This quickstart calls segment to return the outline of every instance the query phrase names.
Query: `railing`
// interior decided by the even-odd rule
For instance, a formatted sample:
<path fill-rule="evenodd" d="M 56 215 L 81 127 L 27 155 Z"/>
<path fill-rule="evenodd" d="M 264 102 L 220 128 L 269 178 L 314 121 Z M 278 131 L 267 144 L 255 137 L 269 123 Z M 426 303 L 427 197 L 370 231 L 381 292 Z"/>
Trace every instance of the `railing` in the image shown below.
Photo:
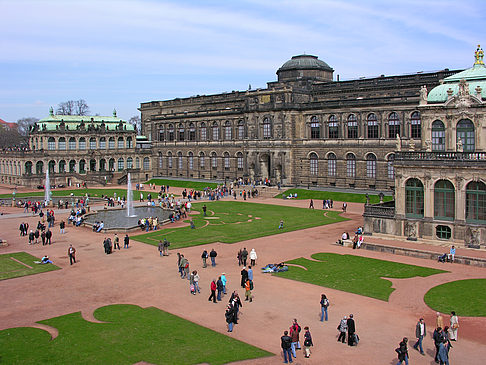
<path fill-rule="evenodd" d="M 364 213 L 363 216 L 367 216 L 381 218 L 394 218 L 395 214 L 395 211 L 394 202 L 386 202 L 388 203 L 383 203 L 371 205 L 365 205 Z M 389 206 L 392 205 L 389 203 L 393 203 L 393 206 Z"/>
<path fill-rule="evenodd" d="M 414 151 L 400 152 L 395 152 L 395 161 L 407 161 L 411 160 L 418 161 L 442 161 L 446 160 L 455 161 L 486 161 L 486 152 L 430 152 Z"/>

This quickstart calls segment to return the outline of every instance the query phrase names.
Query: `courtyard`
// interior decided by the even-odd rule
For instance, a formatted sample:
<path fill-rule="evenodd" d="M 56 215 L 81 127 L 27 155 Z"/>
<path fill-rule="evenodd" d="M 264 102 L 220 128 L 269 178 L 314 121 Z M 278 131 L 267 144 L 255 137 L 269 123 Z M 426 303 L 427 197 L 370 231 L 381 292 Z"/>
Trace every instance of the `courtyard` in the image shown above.
<path fill-rule="evenodd" d="M 191 216 L 197 227 L 191 233 L 187 220 L 166 226 L 160 231 L 136 238 L 140 231 L 131 233 L 130 249 L 117 250 L 111 255 L 103 254 L 103 238 L 113 235 L 92 232 L 89 228 L 67 226 L 65 235 L 59 235 L 58 223 L 67 217 L 68 211 L 57 212 L 52 246 L 28 245 L 26 237 L 19 237 L 18 225 L 25 220 L 32 228 L 39 219 L 16 208 L 1 208 L 4 215 L 0 217 L 1 237 L 10 244 L 0 249 L 1 255 L 25 252 L 39 259 L 47 253 L 59 269 L 0 281 L 2 291 L 0 321 L 0 330 L 19 327 L 37 327 L 14 348 L 18 355 L 30 340 L 48 346 L 50 335 L 58 352 L 47 352 L 53 355 L 77 344 L 69 333 L 70 326 L 86 327 L 90 321 L 93 328 L 81 332 L 85 337 L 98 330 L 105 335 L 92 337 L 90 346 L 107 355 L 96 357 L 72 357 L 72 363 L 127 363 L 152 363 L 183 364 L 240 362 L 246 364 L 281 364 L 280 337 L 296 317 L 302 327 L 309 326 L 314 342 L 311 358 L 305 360 L 302 353 L 297 352 L 297 363 L 320 364 L 396 364 L 394 349 L 405 335 L 413 346 L 416 321 L 423 315 L 429 331 L 424 341 L 425 358 L 410 348 L 411 364 L 433 364 L 434 349 L 431 336 L 435 321 L 435 309 L 429 308 L 424 299 L 427 293 L 437 291 L 439 305 L 449 301 L 440 299 L 446 292 L 456 293 L 457 289 L 441 289 L 440 285 L 460 280 L 486 279 L 485 268 L 454 264 L 442 264 L 435 261 L 343 247 L 334 244 L 344 231 L 352 233 L 363 223 L 361 203 L 349 203 L 347 212 L 339 216 L 341 204 L 337 203 L 332 211 L 308 210 L 309 200 L 274 199 L 266 195 L 246 202 L 265 206 L 258 215 L 245 209 L 239 198 L 236 204 L 229 198 L 217 204 L 238 206 L 238 214 L 210 208 L 212 203 L 202 200 L 219 219 L 206 220 L 229 235 L 228 239 L 210 240 L 203 234 L 200 207 L 196 204 Z M 239 286 L 241 268 L 237 264 L 236 253 L 243 247 L 256 250 L 258 257 L 254 277 L 253 303 L 243 302 L 241 317 L 232 334 L 227 334 L 224 313 L 229 294 L 215 306 L 207 301 L 210 281 L 225 272 L 228 279 L 228 293 L 236 289 L 243 298 L 244 290 Z M 486 317 L 465 317 L 457 308 L 460 323 L 459 338 L 450 353 L 451 364 L 481 364 L 486 352 Z M 360 344 L 355 348 L 337 343 L 337 325 L 342 317 L 354 313 Z M 364 286 L 357 283 L 357 289 L 349 289 L 346 284 L 370 273 L 360 270 L 360 261 L 382 268 L 372 275 L 386 285 L 379 293 L 366 294 Z M 177 271 L 177 251 L 189 259 L 191 270 L 198 270 L 202 295 L 191 296 L 187 280 L 181 280 Z M 177 243 L 181 236 L 196 242 L 198 234 L 205 243 L 188 247 L 172 246 L 169 257 L 160 257 L 154 244 L 165 232 L 170 240 Z M 430 246 L 421 242 L 393 241 L 371 236 L 364 240 L 445 252 L 449 246 Z M 332 282 L 318 275 L 303 275 L 311 270 L 326 271 L 326 261 L 337 256 L 342 273 L 327 267 L 339 280 Z M 274 235 L 266 226 L 264 212 L 282 210 L 296 218 L 285 218 L 287 230 L 279 233 L 277 215 L 267 225 L 274 228 Z M 131 332 L 126 339 L 135 353 L 140 343 L 161 352 L 158 357 L 142 352 L 139 358 L 124 350 L 123 333 Z M 278 261 L 291 263 L 289 273 L 274 275 L 261 273 L 259 268 Z M 331 302 L 328 322 L 319 322 L 319 299 L 324 292 Z M 201 252 L 214 248 L 218 253 L 216 267 L 202 268 Z M 115 342 L 111 333 L 95 329 L 98 324 L 123 321 Z M 69 243 L 77 249 L 77 263 L 71 266 L 67 254 Z M 471 251 L 459 248 L 457 253 L 486 257 L 485 251 Z M 187 341 L 193 333 L 208 340 L 202 343 Z M 244 224 L 259 224 L 248 238 Z M 2 349 L 13 344 L 4 334 L 0 339 Z M 145 331 L 136 331 L 145 321 L 156 326 Z M 119 347 L 122 354 L 112 354 L 112 346 Z M 321 222 L 306 225 L 315 215 Z M 18 357 L 16 363 L 29 363 L 29 359 Z M 454 297 L 459 308 L 465 308 L 460 298 Z M 482 293 L 473 296 L 481 304 Z M 170 189 L 180 195 L 182 188 Z M 469 292 L 477 287 L 470 283 Z M 449 313 L 443 313 L 447 324 Z M 165 335 L 156 337 L 159 330 Z"/>

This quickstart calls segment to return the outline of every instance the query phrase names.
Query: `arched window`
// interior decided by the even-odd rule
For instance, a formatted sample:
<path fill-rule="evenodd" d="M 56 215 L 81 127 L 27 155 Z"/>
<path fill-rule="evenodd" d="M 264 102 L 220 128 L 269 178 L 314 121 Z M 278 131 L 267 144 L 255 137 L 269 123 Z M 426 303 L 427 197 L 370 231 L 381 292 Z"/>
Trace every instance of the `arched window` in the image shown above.
<path fill-rule="evenodd" d="M 49 137 L 48 140 L 48 150 L 55 150 L 56 148 L 55 138 L 51 137 Z"/>
<path fill-rule="evenodd" d="M 123 171 L 124 169 L 124 160 L 123 158 L 119 158 L 118 161 L 118 167 L 117 165 L 118 171 Z"/>
<path fill-rule="evenodd" d="M 318 118 L 314 116 L 312 117 L 311 118 L 310 126 L 311 132 L 311 139 L 319 139 L 320 137 L 320 123 Z"/>
<path fill-rule="evenodd" d="M 101 137 L 99 143 L 99 148 L 104 150 L 105 148 L 106 150 L 106 139 L 105 137 Z"/>
<path fill-rule="evenodd" d="M 85 150 L 86 148 L 86 139 L 83 137 L 82 136 L 79 140 L 79 150 Z"/>
<path fill-rule="evenodd" d="M 127 160 L 127 169 L 132 169 L 133 167 L 133 159 L 130 157 L 128 157 Z"/>
<path fill-rule="evenodd" d="M 126 146 L 125 145 L 123 137 L 119 137 L 118 140 L 117 147 L 118 149 L 122 149 Z"/>
<path fill-rule="evenodd" d="M 109 140 L 109 149 L 114 149 L 115 147 L 115 141 L 114 137 L 110 137 Z"/>
<path fill-rule="evenodd" d="M 423 185 L 421 181 L 415 178 L 410 178 L 412 179 L 407 180 L 405 187 L 405 206 L 406 216 L 409 217 L 422 218 L 424 215 L 424 189 Z"/>
<path fill-rule="evenodd" d="M 109 171 L 114 171 L 115 169 L 115 160 L 116 159 L 112 158 L 109 161 Z"/>
<path fill-rule="evenodd" d="M 457 143 L 459 143 L 459 139 L 461 139 L 463 147 L 463 152 L 474 152 L 475 148 L 475 135 L 474 126 L 471 121 L 467 119 L 462 119 L 457 125 L 456 133 L 457 137 Z"/>
<path fill-rule="evenodd" d="M 163 157 L 162 152 L 159 152 L 158 159 L 158 165 L 159 169 L 163 168 Z"/>
<path fill-rule="evenodd" d="M 167 159 L 167 165 L 169 169 L 172 169 L 173 165 L 172 154 L 171 152 L 168 152 Z"/>
<path fill-rule="evenodd" d="M 466 221 L 472 223 L 486 223 L 486 185 L 482 182 L 471 181 L 473 182 L 468 183 L 466 187 Z"/>
<path fill-rule="evenodd" d="M 219 127 L 217 123 L 218 122 L 214 122 L 212 126 L 212 140 L 216 141 L 219 140 Z"/>
<path fill-rule="evenodd" d="M 106 172 L 106 160 L 104 159 L 100 159 L 99 164 L 100 168 L 99 166 L 99 170 L 104 172 L 105 170 Z"/>
<path fill-rule="evenodd" d="M 263 121 L 263 139 L 270 139 L 272 136 L 272 132 L 271 123 L 269 118 L 264 118 Z"/>
<path fill-rule="evenodd" d="M 178 169 L 181 170 L 182 170 L 183 166 L 183 159 L 182 152 L 178 152 Z"/>
<path fill-rule="evenodd" d="M 143 160 L 143 170 L 146 171 L 150 170 L 150 159 L 147 157 L 146 156 Z"/>
<path fill-rule="evenodd" d="M 86 162 L 83 158 L 82 160 L 80 160 L 78 165 L 79 169 L 79 173 L 86 173 Z"/>
<path fill-rule="evenodd" d="M 318 157 L 316 153 L 311 153 L 309 157 L 310 167 L 310 175 L 318 176 Z"/>
<path fill-rule="evenodd" d="M 193 154 L 194 153 L 190 152 L 188 154 L 188 166 L 189 170 L 193 170 Z"/>
<path fill-rule="evenodd" d="M 178 127 L 178 140 L 180 141 L 184 141 L 185 135 L 185 129 L 182 123 L 180 123 Z"/>
<path fill-rule="evenodd" d="M 355 139 L 358 138 L 358 125 L 356 117 L 354 114 L 350 114 L 348 117 L 347 122 L 347 138 L 351 139 Z"/>
<path fill-rule="evenodd" d="M 28 175 L 32 174 L 32 169 L 33 165 L 31 161 L 27 161 L 26 163 L 25 161 L 25 174 L 29 174 Z M 4 171 L 3 172 L 4 174 Z"/>
<path fill-rule="evenodd" d="M 398 114 L 395 112 L 393 112 L 389 114 L 388 119 L 388 138 L 396 138 L 397 135 L 400 136 L 400 120 Z"/>
<path fill-rule="evenodd" d="M 160 141 L 164 141 L 165 139 L 165 130 L 164 125 L 159 125 L 158 132 L 158 140 Z"/>
<path fill-rule="evenodd" d="M 366 156 L 366 163 L 367 177 L 370 178 L 376 178 L 376 165 L 377 159 L 375 155 L 371 153 Z"/>
<path fill-rule="evenodd" d="M 354 154 L 350 153 L 349 152 L 346 156 L 347 172 L 347 177 L 352 177 L 353 179 L 356 175 L 356 158 Z"/>
<path fill-rule="evenodd" d="M 133 148 L 133 142 L 132 137 L 127 137 L 127 142 L 126 140 L 127 148 Z"/>
<path fill-rule="evenodd" d="M 447 180 L 439 180 L 435 183 L 434 190 L 434 216 L 436 219 L 447 220 L 453 220 L 455 216 L 455 192 L 453 184 Z"/>
<path fill-rule="evenodd" d="M 445 149 L 445 127 L 442 121 L 438 120 L 435 120 L 432 124 L 432 150 L 435 151 L 444 151 Z"/>
<path fill-rule="evenodd" d="M 211 163 L 212 169 L 216 170 L 217 168 L 217 156 L 215 152 L 214 151 L 211 155 Z"/>
<path fill-rule="evenodd" d="M 203 122 L 200 127 L 200 140 L 202 141 L 206 141 L 207 139 L 207 128 L 205 123 Z"/>
<path fill-rule="evenodd" d="M 335 115 L 331 115 L 328 122 L 328 138 L 333 139 L 339 138 L 339 126 L 338 121 Z"/>
<path fill-rule="evenodd" d="M 416 111 L 412 113 L 410 122 L 411 124 L 411 138 L 418 139 L 422 138 L 421 137 L 421 117 L 420 112 Z"/>
<path fill-rule="evenodd" d="M 66 150 L 66 139 L 64 137 L 60 137 L 58 141 L 58 149 L 61 150 Z"/>
<path fill-rule="evenodd" d="M 374 113 L 370 113 L 367 118 L 367 138 L 374 139 L 379 138 L 379 130 L 378 121 L 376 116 Z"/>
<path fill-rule="evenodd" d="M 75 172 L 76 170 L 76 161 L 74 160 L 70 160 L 69 163 L 69 172 Z"/>
<path fill-rule="evenodd" d="M 387 171 L 388 179 L 394 180 L 393 179 L 395 178 L 394 165 L 394 160 L 395 156 L 394 154 L 390 154 L 387 159 Z"/>
<path fill-rule="evenodd" d="M 64 160 L 60 160 L 58 166 L 58 171 L 61 173 L 65 173 L 66 171 L 66 161 Z"/>
<path fill-rule="evenodd" d="M 237 167 L 238 171 L 243 171 L 244 166 L 243 155 L 241 152 L 238 152 L 237 155 Z"/>
<path fill-rule="evenodd" d="M 241 119 L 238 123 L 238 138 L 239 140 L 243 140 L 245 137 L 245 126 L 243 121 Z"/>
<path fill-rule="evenodd" d="M 336 155 L 333 153 L 329 153 L 327 157 L 328 167 L 328 176 L 331 177 L 335 177 L 337 172 L 337 163 L 336 165 L 337 160 Z"/>
<path fill-rule="evenodd" d="M 205 168 L 205 154 L 202 152 L 200 152 L 199 156 L 199 160 L 200 168 L 203 169 Z"/>
<path fill-rule="evenodd" d="M 174 141 L 174 128 L 173 124 L 169 124 L 168 127 L 168 141 Z"/>
<path fill-rule="evenodd" d="M 69 150 L 75 150 L 76 148 L 76 139 L 74 137 L 70 137 L 69 140 Z"/>
<path fill-rule="evenodd" d="M 135 162 L 135 166 L 138 170 L 140 167 L 140 158 L 138 157 L 136 157 Z"/>
<path fill-rule="evenodd" d="M 225 123 L 224 130 L 224 139 L 227 140 L 231 140 L 232 138 L 232 129 L 230 121 L 226 121 Z"/>
<path fill-rule="evenodd" d="M 91 137 L 89 141 L 89 147 L 92 151 L 93 150 L 97 148 L 96 138 L 95 137 Z"/>
<path fill-rule="evenodd" d="M 52 161 L 49 161 L 48 165 L 49 171 L 49 173 L 53 173 L 55 172 L 55 168 L 56 162 L 54 160 L 50 160 Z"/>
<path fill-rule="evenodd" d="M 91 159 L 89 163 L 90 167 L 90 171 L 96 171 L 96 167 L 97 163 L 95 159 Z"/>
<path fill-rule="evenodd" d="M 36 174 L 43 174 L 43 163 L 42 161 L 38 161 L 36 164 Z"/>
<path fill-rule="evenodd" d="M 188 135 L 190 141 L 195 141 L 196 139 L 196 131 L 194 123 L 190 123 L 189 126 L 189 137 Z"/>
<path fill-rule="evenodd" d="M 225 170 L 229 170 L 230 168 L 230 156 L 228 152 L 226 152 L 223 154 L 224 168 Z"/>

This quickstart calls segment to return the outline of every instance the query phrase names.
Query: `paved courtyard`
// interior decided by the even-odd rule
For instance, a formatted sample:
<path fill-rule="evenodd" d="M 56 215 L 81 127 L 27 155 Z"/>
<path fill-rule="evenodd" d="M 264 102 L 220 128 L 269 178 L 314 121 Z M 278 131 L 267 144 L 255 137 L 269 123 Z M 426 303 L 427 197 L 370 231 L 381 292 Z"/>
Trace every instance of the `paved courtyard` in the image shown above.
<path fill-rule="evenodd" d="M 305 360 L 301 351 L 297 355 L 297 364 L 396 364 L 395 350 L 402 337 L 407 336 L 413 346 L 416 321 L 424 315 L 428 331 L 424 343 L 425 357 L 410 349 L 410 364 L 432 364 L 435 351 L 432 340 L 435 312 L 424 304 L 423 296 L 430 288 L 448 281 L 471 278 L 486 278 L 486 269 L 458 264 L 440 264 L 435 261 L 363 250 L 352 250 L 334 244 L 343 231 L 353 232 L 362 222 L 362 204 L 349 203 L 346 215 L 349 221 L 256 239 L 234 244 L 212 244 L 177 250 L 190 260 L 192 270 L 199 270 L 202 295 L 190 295 L 187 280 L 179 279 L 176 251 L 170 251 L 170 257 L 160 257 L 156 247 L 131 240 L 130 248 L 118 250 L 112 255 L 104 254 L 102 242 L 107 235 L 94 233 L 88 228 L 67 227 L 65 236 L 59 234 L 58 222 L 67 218 L 67 211 L 57 212 L 52 246 L 30 245 L 25 237 L 19 237 L 18 227 L 21 221 L 27 221 L 32 228 L 39 220 L 30 214 L 23 214 L 23 209 L 0 208 L 0 238 L 8 241 L 9 246 L 0 248 L 0 253 L 24 251 L 38 257 L 47 254 L 62 270 L 0 281 L 0 329 L 23 326 L 41 327 L 36 321 L 80 311 L 85 319 L 93 320 L 92 312 L 95 308 L 111 304 L 134 304 L 144 307 L 153 306 L 227 335 L 224 314 L 227 298 L 216 305 L 208 301 L 210 281 L 223 272 L 227 273 L 229 293 L 236 288 L 242 297 L 243 291 L 239 285 L 241 268 L 237 266 L 236 253 L 241 248 L 255 248 L 258 254 L 257 267 L 301 257 L 310 258 L 311 254 L 319 252 L 345 253 L 435 268 L 445 269 L 451 272 L 422 278 L 392 279 L 394 291 L 387 302 L 304 283 L 292 281 L 254 271 L 254 299 L 252 303 L 243 302 L 241 319 L 231 336 L 274 353 L 276 357 L 240 362 L 246 364 L 281 364 L 280 336 L 291 324 L 293 318 L 297 318 L 302 327 L 309 326 L 314 342 L 311 358 Z M 451 364 L 483 364 L 486 356 L 486 318 L 460 318 L 459 338 L 450 354 Z M 341 317 L 354 313 L 357 330 L 361 340 L 358 347 L 350 347 L 337 342 L 337 326 Z M 382 238 L 366 237 L 369 242 L 384 243 L 444 252 L 447 248 L 403 241 L 390 241 Z M 308 208 L 308 201 L 275 199 L 263 197 L 246 201 Z M 213 248 L 218 252 L 217 267 L 202 268 L 201 251 Z M 331 301 L 328 322 L 320 322 L 318 317 L 320 310 L 319 301 L 321 293 L 325 293 Z M 67 250 L 70 243 L 77 249 L 77 263 L 70 267 Z M 486 257 L 486 252 L 458 249 L 458 254 Z M 54 329 L 47 328 L 53 336 L 58 335 Z M 2 187 L 0 193 L 10 191 Z"/>

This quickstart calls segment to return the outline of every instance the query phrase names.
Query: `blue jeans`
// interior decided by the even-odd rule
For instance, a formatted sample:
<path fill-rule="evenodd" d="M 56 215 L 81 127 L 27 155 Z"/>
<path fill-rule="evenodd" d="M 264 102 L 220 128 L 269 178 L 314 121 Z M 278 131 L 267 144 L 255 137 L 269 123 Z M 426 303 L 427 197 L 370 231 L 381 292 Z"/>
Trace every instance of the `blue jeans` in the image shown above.
<path fill-rule="evenodd" d="M 197 281 L 194 281 L 194 285 L 195 289 L 199 294 L 200 292 L 200 290 L 199 285 Z"/>
<path fill-rule="evenodd" d="M 299 350 L 300 348 L 300 343 L 298 342 L 292 342 L 291 345 L 291 352 L 295 359 L 296 357 L 296 345 L 298 345 Z"/>
<path fill-rule="evenodd" d="M 417 341 L 413 347 L 416 349 L 418 348 L 420 349 L 420 353 L 424 353 L 422 345 L 423 337 L 424 336 L 420 336 Z"/>
<path fill-rule="evenodd" d="M 211 263 L 213 267 L 216 265 L 215 262 L 215 257 L 211 257 Z"/>
<path fill-rule="evenodd" d="M 233 328 L 233 322 L 229 322 L 231 323 L 228 323 L 228 331 L 231 332 L 232 332 Z"/>
<path fill-rule="evenodd" d="M 328 321 L 328 317 L 327 308 L 325 307 L 321 307 L 321 317 L 320 321 L 323 321 L 325 317 L 325 321 Z"/>
<path fill-rule="evenodd" d="M 408 362 L 408 356 L 405 355 L 404 362 L 405 360 L 405 365 L 406 365 L 410 364 Z M 404 361 L 399 361 L 398 360 L 397 365 L 401 365 L 403 362 Z"/>
<path fill-rule="evenodd" d="M 284 363 L 288 363 L 288 362 L 292 363 L 293 362 L 292 357 L 291 350 L 290 348 L 288 349 L 283 349 L 284 359 Z"/>
<path fill-rule="evenodd" d="M 221 296 L 222 290 L 218 289 L 217 292 L 217 300 L 220 301 L 221 301 Z"/>

